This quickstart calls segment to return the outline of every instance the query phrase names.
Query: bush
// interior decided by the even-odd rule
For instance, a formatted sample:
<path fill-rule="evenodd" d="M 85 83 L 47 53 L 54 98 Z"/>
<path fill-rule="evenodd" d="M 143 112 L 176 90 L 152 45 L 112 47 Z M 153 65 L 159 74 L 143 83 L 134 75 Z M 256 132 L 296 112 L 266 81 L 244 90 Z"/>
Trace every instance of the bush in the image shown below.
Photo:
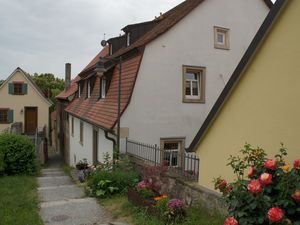
<path fill-rule="evenodd" d="M 1 176 L 4 172 L 5 166 L 4 159 L 4 155 L 1 151 L 0 153 L 0 174 Z"/>
<path fill-rule="evenodd" d="M 280 225 L 289 224 L 300 225 L 300 160 L 295 161 L 292 170 L 285 162 L 284 158 L 287 154 L 285 147 L 280 148 L 280 153 L 275 156 L 274 159 L 268 159 L 264 150 L 259 148 L 254 149 L 250 145 L 246 145 L 241 151 L 243 157 L 238 157 L 230 156 L 228 165 L 230 165 L 237 176 L 237 180 L 233 183 L 229 183 L 220 177 L 215 180 L 215 188 L 221 191 L 229 209 L 229 216 L 224 223 L 226 225 L 263 225 L 276 224 Z M 244 174 L 247 169 L 248 171 L 247 175 Z"/>
<path fill-rule="evenodd" d="M 4 156 L 4 173 L 9 175 L 24 174 L 28 175 L 32 175 L 36 174 L 37 170 L 37 164 L 34 145 L 30 139 L 25 136 L 18 135 L 5 133 L 0 135 L 0 151 Z M 1 158 L 0 163 L 1 165 Z"/>

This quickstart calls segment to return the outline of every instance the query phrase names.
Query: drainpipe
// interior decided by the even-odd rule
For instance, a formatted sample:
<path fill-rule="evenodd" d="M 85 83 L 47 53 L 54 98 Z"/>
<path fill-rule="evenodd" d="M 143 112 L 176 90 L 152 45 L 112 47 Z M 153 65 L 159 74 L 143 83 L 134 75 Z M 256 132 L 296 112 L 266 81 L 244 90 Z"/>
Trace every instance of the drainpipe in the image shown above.
<path fill-rule="evenodd" d="M 114 148 L 116 145 L 116 140 L 115 139 L 108 136 L 108 131 L 107 130 L 103 131 L 105 132 L 105 138 L 113 142 Z"/>

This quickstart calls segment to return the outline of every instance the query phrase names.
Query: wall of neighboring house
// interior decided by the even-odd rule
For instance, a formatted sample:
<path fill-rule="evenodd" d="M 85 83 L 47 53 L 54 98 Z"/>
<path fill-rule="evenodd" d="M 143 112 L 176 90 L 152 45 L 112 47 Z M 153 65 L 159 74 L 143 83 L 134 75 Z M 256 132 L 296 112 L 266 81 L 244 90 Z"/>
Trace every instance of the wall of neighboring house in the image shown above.
<path fill-rule="evenodd" d="M 246 142 L 253 145 L 255 147 L 259 146 L 267 151 L 270 158 L 277 154 L 282 141 L 288 150 L 287 162 L 292 166 L 293 161 L 300 158 L 300 145 L 299 141 L 300 133 L 300 108 L 298 103 L 300 95 L 299 82 L 300 84 L 300 71 L 299 62 L 300 54 L 298 42 L 300 35 L 299 29 L 295 29 L 293 21 L 300 21 L 300 1 L 295 0 L 287 3 L 283 13 L 278 19 L 268 36 L 264 41 L 262 47 L 256 54 L 253 60 L 218 115 L 203 139 L 198 146 L 197 153 L 201 160 L 200 171 L 206 171 L 200 174 L 199 183 L 209 188 L 213 189 L 212 179 L 221 175 L 230 181 L 234 179 L 231 169 L 227 166 L 227 159 L 230 154 L 236 155 Z"/>
<path fill-rule="evenodd" d="M 0 97 L 1 99 L 0 104 L 0 108 L 8 108 L 13 110 L 13 122 L 23 122 L 23 133 L 24 130 L 25 107 L 38 107 L 38 127 L 43 128 L 46 124 L 46 132 L 48 132 L 49 114 L 49 105 L 45 101 L 37 92 L 34 88 L 32 83 L 28 81 L 25 77 L 20 71 L 16 71 L 16 72 L 11 78 L 0 90 Z M 13 82 L 22 82 L 27 83 L 27 94 L 23 95 L 15 95 L 9 94 L 9 83 Z M 10 127 L 12 123 L 7 124 L 0 124 L 0 131 L 6 129 Z"/>
<path fill-rule="evenodd" d="M 121 127 L 129 127 L 129 138 L 141 142 L 160 145 L 160 138 L 185 138 L 185 147 L 188 147 L 229 78 L 257 31 L 269 10 L 262 0 L 249 0 L 245 1 L 235 0 L 210 0 L 202 3 L 169 31 L 147 45 L 145 50 L 131 101 L 121 120 Z M 205 85 L 205 103 L 183 103 L 183 65 L 205 67 L 206 72 Z M 214 26 L 229 28 L 229 50 L 219 49 L 214 48 Z"/>
<path fill-rule="evenodd" d="M 113 145 L 112 141 L 106 139 L 104 131 L 100 129 L 95 127 L 89 123 L 83 122 L 83 144 L 80 143 L 80 122 L 81 120 L 73 116 L 69 115 L 69 124 L 70 130 L 69 134 L 70 146 L 70 165 L 74 167 L 79 160 L 87 159 L 88 163 L 92 165 L 93 159 L 93 129 L 98 129 L 98 161 L 103 161 L 103 155 L 108 152 L 112 158 L 113 150 Z M 74 119 L 74 132 L 72 135 L 72 116 Z"/>

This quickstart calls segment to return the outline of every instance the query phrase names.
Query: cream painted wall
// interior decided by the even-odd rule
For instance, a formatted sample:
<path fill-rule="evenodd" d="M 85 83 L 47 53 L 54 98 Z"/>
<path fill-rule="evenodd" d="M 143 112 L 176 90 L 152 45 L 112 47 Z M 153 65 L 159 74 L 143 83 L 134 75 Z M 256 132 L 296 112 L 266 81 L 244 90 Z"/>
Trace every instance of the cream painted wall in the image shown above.
<path fill-rule="evenodd" d="M 50 106 L 37 92 L 34 88 L 32 83 L 28 81 L 24 75 L 17 69 L 16 72 L 11 78 L 0 90 L 0 108 L 9 108 L 14 110 L 14 122 L 23 122 L 23 133 L 24 131 L 24 125 L 25 107 L 38 107 L 38 127 L 42 128 L 46 125 L 47 129 L 46 129 L 48 133 L 49 106 Z M 8 84 L 15 81 L 22 81 L 28 84 L 28 91 L 27 95 L 10 95 L 8 92 Z M 0 131 L 1 131 L 11 126 L 11 124 L 0 124 Z"/>
<path fill-rule="evenodd" d="M 288 162 L 291 163 L 296 159 L 300 159 L 300 107 L 299 103 L 300 93 L 300 69 L 299 65 L 300 53 L 299 41 L 300 37 L 300 30 L 295 28 L 295 24 L 300 23 L 300 1 L 296 0 L 291 0 L 288 4 L 283 14 L 281 15 L 252 62 L 235 88 L 206 135 L 198 146 L 197 153 L 200 158 L 200 175 L 199 184 L 209 188 L 213 189 L 212 179 L 221 176 L 232 181 L 233 175 L 229 167 L 225 166 L 227 162 L 226 160 L 230 154 L 236 155 L 246 142 L 256 146 L 263 147 L 272 158 L 277 153 L 280 147 L 282 141 L 289 151 Z"/>
<path fill-rule="evenodd" d="M 121 127 L 129 127 L 129 138 L 138 141 L 150 144 L 160 144 L 160 138 L 177 137 L 185 137 L 186 148 L 188 147 L 197 131 L 203 122 L 211 108 L 240 59 L 247 48 L 269 10 L 262 0 L 210 0 L 202 3 L 169 31 L 147 45 L 144 54 L 131 101 L 121 120 Z M 206 67 L 206 104 L 182 103 L 182 65 L 189 65 Z M 214 26 L 230 28 L 230 50 L 214 49 Z"/>
<path fill-rule="evenodd" d="M 74 117 L 74 134 L 72 137 L 71 131 L 72 117 L 73 116 L 69 115 L 70 133 L 70 164 L 71 166 L 75 166 L 77 162 L 78 162 L 83 159 L 86 158 L 89 164 L 92 164 L 93 151 L 93 131 L 94 127 L 90 124 L 85 122 L 84 121 L 83 144 L 82 146 L 79 142 L 80 138 L 80 119 Z M 112 141 L 106 139 L 104 131 L 100 129 L 98 129 L 98 161 L 102 162 L 103 160 L 103 154 L 108 152 L 112 157 L 113 151 L 113 145 Z M 75 160 L 76 157 L 76 162 Z"/>

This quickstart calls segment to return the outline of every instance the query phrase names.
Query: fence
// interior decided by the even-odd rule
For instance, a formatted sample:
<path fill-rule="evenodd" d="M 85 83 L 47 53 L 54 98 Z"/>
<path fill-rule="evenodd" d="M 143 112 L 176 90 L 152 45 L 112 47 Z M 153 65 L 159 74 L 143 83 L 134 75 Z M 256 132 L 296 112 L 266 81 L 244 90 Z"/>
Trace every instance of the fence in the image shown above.
<path fill-rule="evenodd" d="M 132 140 L 126 139 L 126 153 L 131 156 L 138 159 L 145 161 L 152 164 L 157 165 L 164 163 L 166 163 L 168 167 L 169 172 L 180 176 L 185 179 L 189 180 L 198 181 L 199 173 L 199 167 L 200 161 L 198 157 L 192 153 L 180 153 L 179 151 L 171 150 L 165 150 L 161 149 L 156 145 L 151 145 L 137 142 Z"/>

